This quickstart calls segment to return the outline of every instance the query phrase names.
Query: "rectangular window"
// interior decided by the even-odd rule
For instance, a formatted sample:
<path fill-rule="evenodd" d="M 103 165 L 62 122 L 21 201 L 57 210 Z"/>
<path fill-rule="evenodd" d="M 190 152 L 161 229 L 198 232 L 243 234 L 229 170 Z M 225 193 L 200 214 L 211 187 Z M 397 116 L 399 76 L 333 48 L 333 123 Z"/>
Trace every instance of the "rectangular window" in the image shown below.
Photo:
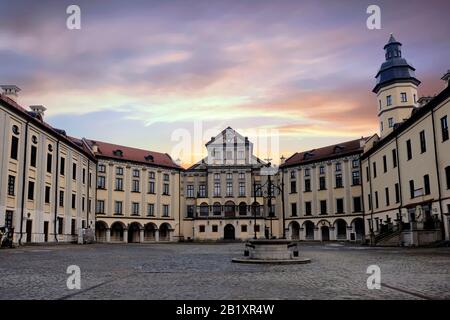
<path fill-rule="evenodd" d="M 377 209 L 379 208 L 378 193 L 379 192 L 375 191 L 375 208 Z"/>
<path fill-rule="evenodd" d="M 425 195 L 429 195 L 431 193 L 430 186 L 430 182 L 429 175 L 425 175 L 424 178 L 424 193 Z"/>
<path fill-rule="evenodd" d="M 311 183 L 310 179 L 305 179 L 305 192 L 310 192 L 311 190 Z"/>
<path fill-rule="evenodd" d="M 368 194 L 368 206 L 369 210 L 372 210 L 372 199 L 371 194 Z"/>
<path fill-rule="evenodd" d="M 309 202 L 305 202 L 305 214 L 306 216 L 310 216 L 312 213 L 312 211 L 311 202 L 307 201 Z"/>
<path fill-rule="evenodd" d="M 233 187 L 232 182 L 227 182 L 226 185 L 226 195 L 229 197 L 233 196 Z"/>
<path fill-rule="evenodd" d="M 137 177 L 137 179 L 140 175 L 140 173 L 139 169 L 133 169 L 133 177 Z"/>
<path fill-rule="evenodd" d="M 449 140 L 449 136 L 448 121 L 447 116 L 443 116 L 445 117 L 442 117 L 440 121 L 441 121 L 441 125 L 442 137 L 443 142 Z"/>
<path fill-rule="evenodd" d="M 103 164 L 98 164 L 98 172 L 101 173 L 105 173 L 106 171 L 106 166 Z"/>
<path fill-rule="evenodd" d="M 339 162 L 338 161 L 335 165 L 335 170 L 336 172 L 340 172 L 341 170 L 341 163 Z"/>
<path fill-rule="evenodd" d="M 399 203 L 400 201 L 400 190 L 399 185 L 397 182 L 395 185 L 395 193 L 396 203 Z"/>
<path fill-rule="evenodd" d="M 52 171 L 52 154 L 48 153 L 47 156 L 47 173 L 51 173 Z"/>
<path fill-rule="evenodd" d="M 352 160 L 352 168 L 359 168 L 359 160 Z"/>
<path fill-rule="evenodd" d="M 325 174 L 325 167 L 324 166 L 320 166 L 319 169 L 319 174 L 322 174 L 320 175 Z"/>
<path fill-rule="evenodd" d="M 153 194 L 155 193 L 155 185 L 154 181 L 149 181 L 148 189 L 148 193 Z"/>
<path fill-rule="evenodd" d="M 86 179 L 86 170 L 84 167 L 82 170 L 82 183 L 85 184 L 85 179 L 86 181 L 85 177 Z"/>
<path fill-rule="evenodd" d="M 393 164 L 393 168 L 396 168 L 397 166 L 397 156 L 396 149 L 393 149 L 392 152 L 392 158 Z"/>
<path fill-rule="evenodd" d="M 97 200 L 96 213 L 103 214 L 104 214 L 105 203 L 104 200 Z"/>
<path fill-rule="evenodd" d="M 116 175 L 123 175 L 123 167 L 116 167 Z"/>
<path fill-rule="evenodd" d="M 76 195 L 74 194 L 72 194 L 72 206 L 71 204 L 72 209 L 76 209 Z"/>
<path fill-rule="evenodd" d="M 63 231 L 64 221 L 62 217 L 58 217 L 57 219 L 58 223 L 58 234 L 61 235 L 63 234 Z"/>
<path fill-rule="evenodd" d="M 161 194 L 165 195 L 169 195 L 169 184 L 165 183 L 163 185 L 163 193 Z"/>
<path fill-rule="evenodd" d="M 64 191 L 60 190 L 59 195 L 59 205 L 60 207 L 64 207 Z"/>
<path fill-rule="evenodd" d="M 132 192 L 139 192 L 140 190 L 140 181 L 138 180 L 132 180 Z"/>
<path fill-rule="evenodd" d="M 402 92 L 401 95 L 401 102 L 407 102 L 407 94 L 404 92 Z"/>
<path fill-rule="evenodd" d="M 18 137 L 14 136 L 12 136 L 11 145 L 10 155 L 11 159 L 13 159 L 17 160 L 18 158 L 18 147 L 19 141 Z"/>
<path fill-rule="evenodd" d="M 321 176 L 323 177 L 319 177 L 319 190 L 325 190 L 326 188 L 326 182 L 325 177 Z"/>
<path fill-rule="evenodd" d="M 412 158 L 412 151 L 411 140 L 407 140 L 406 142 L 407 152 L 407 160 L 413 159 Z"/>
<path fill-rule="evenodd" d="M 245 197 L 246 193 L 245 188 L 245 184 L 244 182 L 240 182 L 239 185 L 239 196 L 241 197 Z"/>
<path fill-rule="evenodd" d="M 45 203 L 48 203 L 46 204 L 50 203 L 50 196 L 51 190 L 50 186 L 45 186 Z"/>
<path fill-rule="evenodd" d="M 360 185 L 361 181 L 360 183 L 360 172 L 358 171 L 353 171 L 352 174 L 352 183 L 354 186 L 359 185 Z"/>
<path fill-rule="evenodd" d="M 377 176 L 377 169 L 376 162 L 373 162 L 373 177 L 376 178 Z"/>
<path fill-rule="evenodd" d="M 450 166 L 447 166 L 445 169 L 446 179 L 447 189 L 450 189 Z"/>
<path fill-rule="evenodd" d="M 151 180 L 155 179 L 155 172 L 151 171 L 149 173 L 149 179 L 153 179 Z"/>
<path fill-rule="evenodd" d="M 187 185 L 186 196 L 189 198 L 193 198 L 194 196 L 194 185 Z"/>
<path fill-rule="evenodd" d="M 170 180 L 170 178 L 169 174 L 164 174 L 163 176 L 163 180 L 167 182 L 171 181 Z"/>
<path fill-rule="evenodd" d="M 309 168 L 305 168 L 304 170 L 304 174 L 305 178 L 306 176 L 310 176 L 310 169 Z"/>
<path fill-rule="evenodd" d="M 392 104 L 392 96 L 390 95 L 389 94 L 386 98 L 387 106 L 391 106 Z"/>
<path fill-rule="evenodd" d="M 122 213 L 122 201 L 115 201 L 115 208 L 114 213 L 117 215 L 121 215 Z"/>
<path fill-rule="evenodd" d="M 246 231 L 247 233 L 247 225 L 241 225 L 241 232 L 245 233 Z"/>
<path fill-rule="evenodd" d="M 99 189 L 105 189 L 106 180 L 105 176 L 98 176 L 97 187 Z"/>
<path fill-rule="evenodd" d="M 344 200 L 342 199 L 336 199 L 336 214 L 337 212 L 339 214 L 344 213 Z"/>
<path fill-rule="evenodd" d="M 154 204 L 150 203 L 147 206 L 147 216 L 153 216 L 155 215 L 154 210 Z M 188 215 L 189 217 L 189 214 Z"/>
<path fill-rule="evenodd" d="M 413 199 L 414 197 L 415 188 L 414 187 L 414 181 L 412 180 L 409 181 L 410 193 L 410 198 Z"/>
<path fill-rule="evenodd" d="M 219 179 L 220 181 L 220 173 L 215 173 L 214 176 L 214 180 L 218 181 Z"/>
<path fill-rule="evenodd" d="M 75 180 L 76 180 L 77 174 L 77 167 L 76 163 L 73 163 L 72 168 L 72 179 Z"/>
<path fill-rule="evenodd" d="M 8 178 L 8 195 L 13 196 L 15 195 L 15 176 L 11 175 L 9 175 Z"/>
<path fill-rule="evenodd" d="M 76 219 L 71 219 L 71 235 L 75 235 L 76 233 Z"/>
<path fill-rule="evenodd" d="M 215 197 L 219 197 L 221 193 L 220 187 L 220 183 L 216 182 L 215 184 L 214 182 L 214 195 Z"/>
<path fill-rule="evenodd" d="M 326 215 L 327 213 L 327 204 L 326 200 L 321 200 L 320 203 L 320 214 L 322 215 Z"/>
<path fill-rule="evenodd" d="M 204 225 L 200 225 L 199 227 L 199 231 L 200 233 L 204 233 L 205 231 L 205 226 Z"/>
<path fill-rule="evenodd" d="M 85 197 L 82 197 L 82 203 L 81 201 L 82 206 L 82 210 L 84 213 L 85 209 Z"/>
<path fill-rule="evenodd" d="M 204 198 L 206 197 L 206 185 L 200 185 L 199 188 L 199 197 Z"/>
<path fill-rule="evenodd" d="M 232 180 L 232 173 L 227 173 L 226 176 L 226 180 Z"/>
<path fill-rule="evenodd" d="M 342 174 L 336 174 L 335 179 L 336 188 L 342 188 L 343 186 Z"/>
<path fill-rule="evenodd" d="M 385 174 L 387 171 L 387 159 L 385 154 L 383 157 L 383 170 Z"/>
<path fill-rule="evenodd" d="M 28 184 L 28 200 L 34 200 L 34 187 L 35 183 L 33 181 L 29 181 Z"/>
<path fill-rule="evenodd" d="M 297 192 L 296 189 L 296 182 L 295 180 L 291 180 L 290 183 L 290 191 L 291 193 L 295 193 Z"/>
<path fill-rule="evenodd" d="M 394 126 L 394 119 L 392 118 L 388 118 L 388 126 L 389 128 L 393 128 Z"/>
<path fill-rule="evenodd" d="M 366 180 L 369 181 L 370 177 L 369 170 L 369 166 L 367 166 L 366 169 Z"/>
<path fill-rule="evenodd" d="M 187 217 L 190 218 L 194 218 L 194 216 L 195 206 L 193 205 L 188 205 L 187 208 Z"/>
<path fill-rule="evenodd" d="M 261 185 L 260 184 L 256 184 L 256 195 L 257 197 L 261 197 L 262 195 Z"/>
<path fill-rule="evenodd" d="M 165 217 L 169 217 L 169 205 L 163 205 L 163 215 L 161 216 Z"/>
<path fill-rule="evenodd" d="M 132 215 L 136 215 L 135 216 L 139 215 L 139 203 L 135 202 L 133 202 L 132 205 Z"/>
<path fill-rule="evenodd" d="M 291 216 L 297 216 L 297 204 L 295 203 L 291 203 Z"/>
<path fill-rule="evenodd" d="M 356 212 L 360 212 L 362 211 L 361 204 L 361 197 L 353 197 L 353 211 Z"/>
<path fill-rule="evenodd" d="M 421 153 L 425 153 L 426 151 L 426 142 L 425 131 L 421 131 L 420 134 L 420 139 Z"/>
<path fill-rule="evenodd" d="M 116 178 L 115 190 L 118 191 L 123 191 L 123 179 L 121 178 Z"/>
<path fill-rule="evenodd" d="M 389 192 L 389 188 L 387 186 L 385 189 L 385 200 L 386 206 L 389 206 L 390 204 Z"/>
<path fill-rule="evenodd" d="M 212 231 L 213 233 L 217 233 L 218 231 L 218 225 L 212 225 Z M 241 228 L 243 226 L 242 224 Z"/>
<path fill-rule="evenodd" d="M 245 172 L 239 172 L 239 177 L 238 175 L 239 180 L 244 180 L 245 178 Z"/>
<path fill-rule="evenodd" d="M 65 174 L 65 158 L 61 157 L 60 160 L 60 175 L 64 176 Z"/>
<path fill-rule="evenodd" d="M 36 167 L 37 153 L 37 147 L 35 146 L 31 146 L 30 164 L 31 167 Z"/>

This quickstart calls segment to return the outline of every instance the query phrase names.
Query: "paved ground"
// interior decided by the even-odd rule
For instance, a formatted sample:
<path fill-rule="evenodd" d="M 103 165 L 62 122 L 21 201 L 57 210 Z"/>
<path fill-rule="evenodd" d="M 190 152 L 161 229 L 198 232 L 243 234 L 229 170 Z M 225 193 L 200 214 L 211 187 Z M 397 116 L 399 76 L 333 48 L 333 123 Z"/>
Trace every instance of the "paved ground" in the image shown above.
<path fill-rule="evenodd" d="M 372 248 L 334 244 L 324 245 L 302 245 L 301 250 L 303 255 L 312 259 L 311 264 L 279 266 L 231 264 L 231 258 L 242 255 L 243 244 L 192 244 L 104 245 L 100 244 L 83 246 L 71 245 L 25 247 L 9 250 L 0 250 L 0 299 L 434 299 L 450 299 L 450 248 L 431 249 Z M 366 284 L 367 277 L 366 270 L 370 264 L 377 264 L 381 269 L 382 288 L 378 290 L 368 290 Z M 69 265 L 78 265 L 81 270 L 81 290 L 69 290 L 66 285 L 67 277 L 66 270 Z"/>

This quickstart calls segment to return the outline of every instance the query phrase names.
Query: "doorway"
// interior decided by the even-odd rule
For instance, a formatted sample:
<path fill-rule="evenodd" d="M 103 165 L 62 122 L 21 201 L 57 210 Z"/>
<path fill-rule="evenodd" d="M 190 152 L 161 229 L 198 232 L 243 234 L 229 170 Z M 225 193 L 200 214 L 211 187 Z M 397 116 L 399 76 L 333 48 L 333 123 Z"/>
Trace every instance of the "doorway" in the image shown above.
<path fill-rule="evenodd" d="M 49 223 L 48 221 L 44 221 L 44 242 L 48 242 L 49 230 Z"/>
<path fill-rule="evenodd" d="M 330 240 L 329 227 L 327 226 L 322 226 L 321 229 L 322 241 L 328 241 Z"/>
<path fill-rule="evenodd" d="M 235 229 L 233 225 L 229 224 L 224 227 L 224 239 L 227 240 L 235 240 Z"/>
<path fill-rule="evenodd" d="M 31 242 L 32 238 L 32 220 L 27 220 L 26 223 L 26 242 Z"/>

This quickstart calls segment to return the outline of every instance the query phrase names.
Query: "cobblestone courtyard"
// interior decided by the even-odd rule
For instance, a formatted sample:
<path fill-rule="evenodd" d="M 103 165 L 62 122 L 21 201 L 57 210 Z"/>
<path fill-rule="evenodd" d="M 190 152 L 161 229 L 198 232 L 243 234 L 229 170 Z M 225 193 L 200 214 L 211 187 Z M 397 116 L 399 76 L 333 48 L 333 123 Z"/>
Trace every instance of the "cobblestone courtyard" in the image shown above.
<path fill-rule="evenodd" d="M 303 255 L 312 259 L 311 264 L 279 266 L 231 264 L 231 258 L 242 255 L 243 244 L 228 244 L 191 244 L 105 245 L 100 244 L 83 246 L 70 245 L 26 247 L 10 250 L 0 250 L 0 299 L 437 299 L 450 299 L 450 250 L 446 248 L 432 249 L 372 248 L 334 244 L 322 245 L 302 244 L 301 251 Z M 370 264 L 380 265 L 382 286 L 381 290 L 368 290 L 366 284 L 367 277 L 366 270 Z M 81 269 L 81 290 L 69 290 L 66 285 L 67 277 L 66 270 L 69 265 L 78 265 Z"/>

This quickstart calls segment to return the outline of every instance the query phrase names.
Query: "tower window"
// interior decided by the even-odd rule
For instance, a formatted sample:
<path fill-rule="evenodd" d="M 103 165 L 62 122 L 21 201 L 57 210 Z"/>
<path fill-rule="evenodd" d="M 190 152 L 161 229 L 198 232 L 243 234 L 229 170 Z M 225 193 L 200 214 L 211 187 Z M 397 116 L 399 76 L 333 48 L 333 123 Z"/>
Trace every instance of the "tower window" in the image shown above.
<path fill-rule="evenodd" d="M 388 124 L 389 128 L 392 128 L 394 126 L 394 122 L 393 118 L 388 118 Z"/>
<path fill-rule="evenodd" d="M 393 96 L 389 95 L 386 97 L 387 105 L 387 106 L 391 106 L 392 104 L 392 97 Z"/>
<path fill-rule="evenodd" d="M 379 110 L 383 109 L 382 108 L 382 103 L 380 99 L 379 101 Z"/>
<path fill-rule="evenodd" d="M 401 95 L 401 102 L 407 102 L 407 94 L 404 92 L 402 92 Z"/>
<path fill-rule="evenodd" d="M 421 149 L 421 153 L 425 153 L 426 151 L 426 142 L 425 131 L 422 130 L 420 133 L 420 141 Z"/>
<path fill-rule="evenodd" d="M 407 160 L 411 160 L 412 158 L 412 151 L 411 140 L 407 140 L 406 142 L 407 150 Z"/>
<path fill-rule="evenodd" d="M 448 123 L 447 116 L 445 116 L 441 118 L 441 124 L 442 138 L 443 142 L 448 140 L 449 138 L 449 134 Z"/>
<path fill-rule="evenodd" d="M 381 132 L 383 132 L 384 126 L 383 127 L 383 122 L 380 122 L 380 128 Z"/>

